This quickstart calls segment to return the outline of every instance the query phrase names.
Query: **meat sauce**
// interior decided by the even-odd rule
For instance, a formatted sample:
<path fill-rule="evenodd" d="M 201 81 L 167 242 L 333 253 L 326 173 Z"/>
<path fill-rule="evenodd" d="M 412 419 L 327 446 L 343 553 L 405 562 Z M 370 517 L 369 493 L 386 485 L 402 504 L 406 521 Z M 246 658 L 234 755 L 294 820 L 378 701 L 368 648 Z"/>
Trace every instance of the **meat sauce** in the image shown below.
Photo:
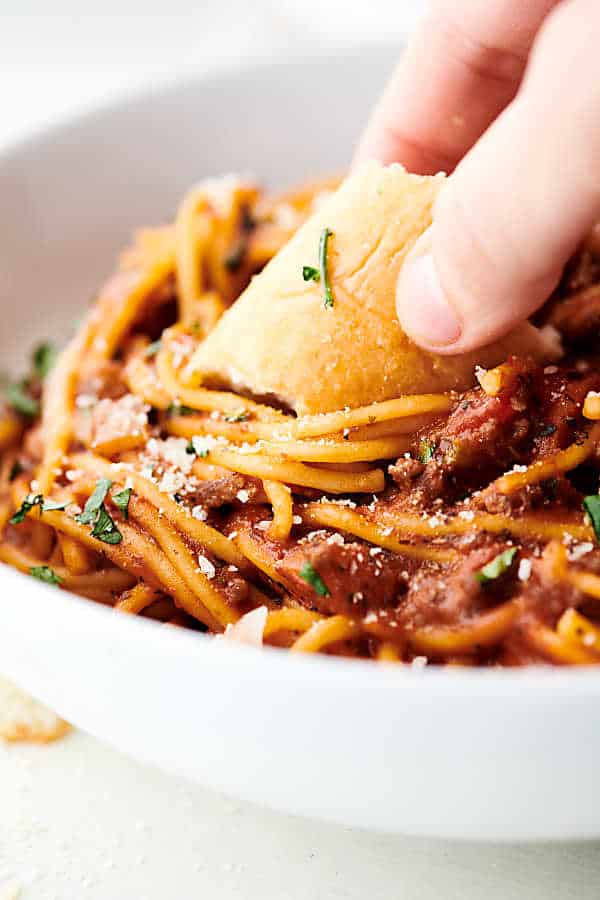
<path fill-rule="evenodd" d="M 264 579 L 275 593 L 288 595 L 299 605 L 326 615 L 340 614 L 354 618 L 380 637 L 432 626 L 450 627 L 468 624 L 506 601 L 518 598 L 522 604 L 521 624 L 536 621 L 553 628 L 564 610 L 585 604 L 585 598 L 576 588 L 557 581 L 544 551 L 547 542 L 529 537 L 514 539 L 508 531 L 493 535 L 477 529 L 432 540 L 457 553 L 450 566 L 393 553 L 352 537 L 326 529 L 311 530 L 301 525 L 294 527 L 292 538 L 282 543 L 268 539 L 269 506 L 254 506 L 226 512 L 222 525 L 231 532 L 247 528 L 270 562 L 277 579 Z M 529 360 L 511 359 L 502 368 L 502 388 L 492 397 L 479 386 L 458 397 L 450 415 L 429 425 L 415 436 L 411 451 L 389 465 L 389 486 L 376 498 L 354 497 L 355 511 L 376 522 L 387 514 L 408 513 L 433 521 L 459 517 L 467 521 L 480 513 L 518 517 L 531 511 L 549 520 L 568 521 L 580 517 L 584 495 L 598 490 L 598 461 L 595 455 L 574 473 L 561 474 L 507 495 L 498 493 L 492 482 L 508 471 L 520 469 L 586 439 L 593 424 L 581 415 L 587 392 L 600 390 L 600 375 L 581 364 L 539 367 Z M 520 645 L 518 625 L 500 647 L 479 648 L 477 664 L 519 664 L 542 659 Z M 595 543 L 571 541 L 567 533 L 563 538 L 579 569 L 600 572 L 600 552 Z M 478 574 L 506 551 L 513 551 L 510 565 L 494 578 L 483 582 Z M 302 574 L 308 564 L 327 588 L 319 591 Z"/>
<path fill-rule="evenodd" d="M 405 660 L 418 655 L 409 638 L 421 629 L 460 629 L 512 601 L 519 602 L 519 616 L 502 642 L 472 647 L 462 660 L 485 665 L 517 665 L 546 660 L 543 652 L 534 650 L 523 637 L 531 622 L 553 630 L 565 610 L 576 608 L 597 622 L 595 604 L 574 583 L 556 579 L 556 562 L 545 539 L 502 527 L 494 531 L 476 527 L 477 517 L 491 516 L 517 520 L 532 514 L 545 523 L 581 522 L 584 497 L 598 494 L 599 460 L 595 450 L 580 465 L 509 492 L 500 490 L 496 479 L 586 442 L 595 424 L 583 416 L 583 403 L 589 392 L 600 392 L 600 368 L 589 348 L 600 330 L 600 240 L 598 248 L 585 248 L 569 269 L 542 316 L 562 333 L 567 353 L 558 365 L 538 366 L 531 359 L 511 358 L 495 370 L 492 386 L 486 372 L 479 372 L 479 385 L 455 397 L 452 409 L 416 432 L 408 451 L 395 460 L 380 463 L 386 470 L 386 488 L 377 495 L 326 498 L 351 509 L 368 523 L 408 520 L 427 526 L 422 534 L 408 527 L 396 537 L 411 549 L 429 547 L 446 554 L 445 558 L 377 546 L 348 533 L 310 526 L 302 517 L 306 502 L 323 499 L 310 487 L 294 494 L 294 526 L 288 540 L 274 540 L 268 537 L 272 514 L 261 480 L 215 467 L 206 478 L 191 475 L 194 448 L 161 430 L 160 412 L 135 399 L 122 377 L 122 367 L 111 361 L 90 375 L 82 371 L 74 432 L 79 445 L 93 451 L 129 436 L 132 450 L 145 447 L 142 460 L 154 474 L 157 485 L 190 513 L 231 538 L 248 534 L 257 549 L 255 564 L 243 572 L 215 556 L 199 542 L 186 537 L 187 547 L 212 585 L 240 614 L 257 606 L 255 591 L 275 609 L 285 595 L 296 606 L 327 616 L 344 616 L 361 623 L 361 636 L 353 647 L 354 655 L 371 655 L 367 636 L 382 639 L 408 635 Z M 595 539 L 574 538 L 567 529 L 557 538 L 573 571 L 600 574 L 600 549 Z M 25 473 L 41 455 L 39 428 L 29 430 L 18 462 Z M 142 556 L 130 555 L 126 569 L 159 592 L 160 586 Z M 11 532 L 9 540 L 26 547 L 34 525 L 28 521 L 20 531 Z M 460 522 L 465 528 L 435 531 L 448 522 Z M 434 650 L 427 656 L 432 663 L 449 661 Z M 57 472 L 57 485 L 67 485 L 69 472 Z M 123 466 L 136 459 L 123 453 Z M 156 320 L 157 335 L 165 323 Z"/>

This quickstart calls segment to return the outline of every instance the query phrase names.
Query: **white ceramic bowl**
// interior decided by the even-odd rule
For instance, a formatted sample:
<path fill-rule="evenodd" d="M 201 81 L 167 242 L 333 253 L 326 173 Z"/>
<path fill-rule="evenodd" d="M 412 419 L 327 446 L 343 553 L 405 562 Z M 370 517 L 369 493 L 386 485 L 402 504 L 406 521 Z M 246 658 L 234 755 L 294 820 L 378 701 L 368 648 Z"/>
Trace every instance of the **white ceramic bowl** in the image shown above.
<path fill-rule="evenodd" d="M 0 564 L 0 669 L 75 724 L 132 755 L 224 791 L 279 809 L 368 828 L 417 834 L 482 839 L 582 838 L 600 836 L 600 672 L 558 669 L 509 671 L 413 670 L 354 661 L 290 656 L 275 650 L 260 651 L 123 616 L 26 578 Z M 265 65 L 182 84 L 119 104 L 33 138 L 0 155 L 0 359 L 13 364 L 23 360 L 33 339 L 64 336 L 135 227 L 169 219 L 182 192 L 199 176 L 233 170 L 251 171 L 271 184 L 289 183 L 345 165 L 365 114 L 391 64 L 391 52 L 378 49 L 344 56 Z"/>

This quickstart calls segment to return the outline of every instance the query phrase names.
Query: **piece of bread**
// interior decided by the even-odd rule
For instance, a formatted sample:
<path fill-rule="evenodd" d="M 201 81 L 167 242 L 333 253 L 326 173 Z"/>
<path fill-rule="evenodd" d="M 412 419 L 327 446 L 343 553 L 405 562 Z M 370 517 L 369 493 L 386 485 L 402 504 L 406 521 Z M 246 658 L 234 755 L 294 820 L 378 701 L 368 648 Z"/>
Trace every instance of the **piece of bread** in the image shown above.
<path fill-rule="evenodd" d="M 326 412 L 348 407 L 352 408 L 402 395 L 465 389 L 475 384 L 474 365 L 494 366 L 513 353 L 544 357 L 544 342 L 537 329 L 527 322 L 513 331 L 506 338 L 476 352 L 458 356 L 433 355 L 417 347 L 402 330 L 395 314 L 395 296 L 398 274 L 408 251 L 431 222 L 432 205 L 445 176 L 423 177 L 409 174 L 399 165 L 384 167 L 374 162 L 365 165 L 343 183 L 253 281 L 195 353 L 192 366 L 205 383 L 229 387 L 283 403 L 300 415 Z M 334 295 L 333 308 L 323 307 L 324 283 L 303 280 L 303 266 L 318 267 L 319 240 L 324 228 L 330 228 L 327 267 Z"/>
<path fill-rule="evenodd" d="M 70 727 L 67 723 L 46 707 L 26 694 L 5 678 L 0 677 L 0 737 L 7 741 L 26 741 L 46 743 L 58 739 L 67 733 Z"/>

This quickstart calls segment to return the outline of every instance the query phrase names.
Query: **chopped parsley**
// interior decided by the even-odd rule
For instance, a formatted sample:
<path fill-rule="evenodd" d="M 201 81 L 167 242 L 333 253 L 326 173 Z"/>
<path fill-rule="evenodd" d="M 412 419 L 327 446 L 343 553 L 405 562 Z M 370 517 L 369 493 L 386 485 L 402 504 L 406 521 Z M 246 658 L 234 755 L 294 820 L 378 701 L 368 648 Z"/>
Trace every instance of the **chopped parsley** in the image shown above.
<path fill-rule="evenodd" d="M 10 470 L 8 478 L 9 482 L 13 482 L 19 474 L 20 474 L 24 471 L 24 467 L 22 465 L 19 460 L 15 460 Z"/>
<path fill-rule="evenodd" d="M 17 525 L 22 523 L 25 519 L 27 515 L 35 506 L 39 506 L 41 511 L 43 510 L 44 500 L 43 495 L 39 494 L 35 495 L 29 494 L 22 503 L 19 509 L 14 514 L 9 521 L 11 525 Z"/>
<path fill-rule="evenodd" d="M 93 492 L 86 502 L 83 512 L 77 516 L 77 521 L 81 524 L 90 524 L 96 521 L 99 512 L 105 501 L 108 491 L 114 482 L 105 478 L 99 478 Z"/>
<path fill-rule="evenodd" d="M 35 373 L 40 380 L 44 380 L 55 364 L 58 356 L 58 352 L 52 343 L 45 342 L 37 346 L 34 350 L 32 356 L 32 362 Z"/>
<path fill-rule="evenodd" d="M 435 445 L 430 439 L 422 439 L 419 446 L 418 458 L 421 463 L 426 464 L 433 459 L 435 451 Z"/>
<path fill-rule="evenodd" d="M 497 579 L 511 568 L 518 549 L 513 547 L 502 552 L 475 573 L 474 577 L 482 585 Z"/>
<path fill-rule="evenodd" d="M 91 536 L 99 540 L 108 544 L 116 544 L 121 542 L 122 536 L 115 523 L 102 504 L 98 512 L 94 527 L 91 532 Z"/>
<path fill-rule="evenodd" d="M 195 415 L 196 411 L 191 407 L 174 402 L 169 405 L 167 412 L 172 416 L 184 416 Z"/>
<path fill-rule="evenodd" d="M 32 567 L 30 569 L 30 575 L 48 584 L 55 585 L 62 585 L 63 579 L 59 576 L 49 567 L 45 565 Z"/>
<path fill-rule="evenodd" d="M 583 507 L 590 519 L 597 541 L 600 542 L 600 495 L 591 495 L 586 497 L 583 502 Z"/>
<path fill-rule="evenodd" d="M 90 535 L 108 544 L 118 544 L 122 539 L 122 535 L 112 518 L 105 508 L 104 503 L 109 489 L 113 482 L 105 478 L 99 478 L 93 492 L 86 502 L 83 512 L 76 519 L 81 524 L 94 524 Z M 125 519 L 124 501 L 122 501 L 123 505 L 115 504 L 124 511 Z M 129 497 L 127 497 L 127 507 L 129 502 Z"/>
<path fill-rule="evenodd" d="M 186 447 L 186 453 L 191 455 L 195 455 L 200 458 L 207 458 L 209 454 L 209 448 L 204 446 L 197 447 L 194 442 L 194 439 L 191 439 Z"/>
<path fill-rule="evenodd" d="M 35 495 L 29 494 L 22 503 L 21 506 L 9 520 L 10 524 L 16 525 L 22 523 L 25 519 L 28 513 L 36 506 L 40 507 L 40 512 L 56 510 L 63 510 L 68 506 L 66 502 L 50 500 L 45 500 L 42 494 Z"/>
<path fill-rule="evenodd" d="M 62 501 L 46 500 L 44 499 L 41 504 L 42 511 L 64 510 L 68 504 Z"/>
<path fill-rule="evenodd" d="M 320 281 L 320 273 L 318 269 L 314 267 L 305 265 L 302 269 L 302 275 L 305 282 L 311 281 L 318 282 Z"/>
<path fill-rule="evenodd" d="M 30 418 L 34 418 L 38 416 L 40 411 L 40 404 L 28 391 L 27 383 L 24 381 L 10 383 L 6 389 L 6 397 L 9 404 L 17 413 Z"/>
<path fill-rule="evenodd" d="M 145 358 L 150 358 L 155 356 L 159 352 L 162 343 L 160 339 L 158 339 L 148 345 L 145 349 L 143 354 Z"/>
<path fill-rule="evenodd" d="M 237 412 L 224 415 L 224 421 L 230 423 L 239 423 L 247 421 L 249 417 L 249 413 L 246 409 L 242 409 Z"/>
<path fill-rule="evenodd" d="M 319 263 L 320 277 L 323 283 L 324 289 L 324 299 L 323 303 L 325 308 L 332 308 L 334 305 L 334 298 L 329 277 L 328 268 L 328 241 L 333 235 L 329 228 L 325 227 L 321 234 L 319 245 Z"/>
<path fill-rule="evenodd" d="M 313 588 L 318 595 L 323 596 L 329 596 L 330 592 L 323 580 L 319 574 L 310 562 L 305 562 L 299 572 L 300 577 Z"/>
<path fill-rule="evenodd" d="M 128 509 L 132 491 L 132 488 L 126 488 L 121 491 L 112 495 L 112 502 L 119 508 L 123 515 L 126 521 L 128 518 Z"/>

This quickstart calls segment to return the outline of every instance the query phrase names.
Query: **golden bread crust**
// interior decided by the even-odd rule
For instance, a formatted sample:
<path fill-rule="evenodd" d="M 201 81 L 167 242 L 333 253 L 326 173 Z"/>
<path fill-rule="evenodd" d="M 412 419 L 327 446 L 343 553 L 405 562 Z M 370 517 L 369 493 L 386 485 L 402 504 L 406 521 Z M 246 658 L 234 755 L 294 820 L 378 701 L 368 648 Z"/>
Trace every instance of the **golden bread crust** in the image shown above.
<path fill-rule="evenodd" d="M 540 333 L 527 322 L 504 339 L 476 352 L 458 356 L 438 356 L 420 349 L 405 335 L 395 315 L 396 282 L 405 257 L 417 239 L 431 223 L 432 207 L 445 176 L 426 177 L 409 174 L 399 165 L 384 167 L 374 162 L 366 164 L 341 185 L 253 281 L 196 352 L 192 365 L 204 380 L 265 397 L 276 397 L 300 415 L 328 412 L 346 407 L 357 407 L 403 395 L 466 389 L 475 383 L 474 365 L 494 366 L 512 353 L 542 355 Z M 324 227 L 332 231 L 328 244 L 328 270 L 335 300 L 333 308 L 323 307 L 323 282 L 303 282 L 302 266 L 318 266 L 318 243 Z"/>

